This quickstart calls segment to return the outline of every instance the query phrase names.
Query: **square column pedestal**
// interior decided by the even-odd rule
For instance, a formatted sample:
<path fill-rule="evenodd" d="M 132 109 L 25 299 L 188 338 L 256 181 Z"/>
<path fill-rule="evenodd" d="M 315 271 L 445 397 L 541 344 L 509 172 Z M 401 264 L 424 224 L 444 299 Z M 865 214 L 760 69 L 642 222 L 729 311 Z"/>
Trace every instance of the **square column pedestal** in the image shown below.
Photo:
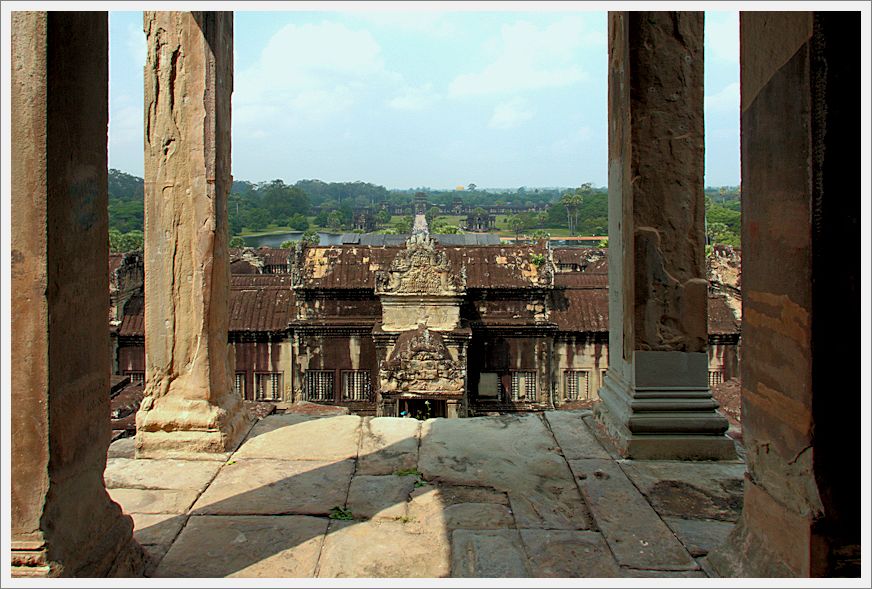
<path fill-rule="evenodd" d="M 727 420 L 715 411 L 718 406 L 708 387 L 708 358 L 706 353 L 692 353 L 668 351 L 634 351 L 632 363 L 626 364 L 628 379 L 617 370 L 609 370 L 599 394 L 602 403 L 596 410 L 597 416 L 617 443 L 622 454 L 634 459 L 730 460 L 736 458 L 734 442 L 724 434 L 729 426 Z"/>

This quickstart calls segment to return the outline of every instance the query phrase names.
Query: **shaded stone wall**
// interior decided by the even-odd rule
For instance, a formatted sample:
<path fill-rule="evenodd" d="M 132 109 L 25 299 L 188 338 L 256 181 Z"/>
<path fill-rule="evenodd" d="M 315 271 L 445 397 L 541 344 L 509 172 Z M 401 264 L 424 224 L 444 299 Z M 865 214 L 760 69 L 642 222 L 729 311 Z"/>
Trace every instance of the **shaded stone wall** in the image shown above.
<path fill-rule="evenodd" d="M 143 567 L 143 551 L 132 539 L 132 522 L 108 496 L 102 478 L 110 436 L 107 310 L 108 213 L 106 140 L 108 121 L 108 22 L 106 13 L 70 12 L 16 12 L 12 14 L 12 285 L 12 433 L 12 567 L 16 576 L 81 576 L 136 575 Z"/>
<path fill-rule="evenodd" d="M 727 548 L 712 560 L 723 574 L 798 576 L 859 575 L 860 465 L 859 229 L 860 169 L 859 101 L 860 13 L 778 13 L 750 12 L 741 14 L 742 95 L 743 311 L 742 411 L 748 470 L 742 519 Z"/>

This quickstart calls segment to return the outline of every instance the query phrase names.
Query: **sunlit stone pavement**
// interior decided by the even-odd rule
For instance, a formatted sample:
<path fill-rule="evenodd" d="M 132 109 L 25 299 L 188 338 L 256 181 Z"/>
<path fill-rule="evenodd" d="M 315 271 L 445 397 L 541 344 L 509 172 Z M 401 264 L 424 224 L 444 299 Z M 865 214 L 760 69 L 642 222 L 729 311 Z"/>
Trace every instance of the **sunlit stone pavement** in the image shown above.
<path fill-rule="evenodd" d="M 589 412 L 557 412 L 462 419 L 365 418 L 348 415 L 324 417 L 291 414 L 271 415 L 257 422 L 228 462 L 131 459 L 129 439 L 112 446 L 105 475 L 109 493 L 135 521 L 135 536 L 153 558 L 147 575 L 166 577 L 706 577 L 705 554 L 724 540 L 741 512 L 743 464 L 739 462 L 622 461 L 596 434 Z"/>

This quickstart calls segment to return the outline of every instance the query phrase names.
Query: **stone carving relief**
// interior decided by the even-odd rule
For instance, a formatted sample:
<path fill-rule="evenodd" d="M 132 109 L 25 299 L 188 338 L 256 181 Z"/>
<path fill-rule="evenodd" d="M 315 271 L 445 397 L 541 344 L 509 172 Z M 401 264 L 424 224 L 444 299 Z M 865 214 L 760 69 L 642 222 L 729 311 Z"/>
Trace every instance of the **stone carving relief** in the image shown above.
<path fill-rule="evenodd" d="M 444 251 L 437 251 L 434 242 L 426 232 L 412 235 L 406 244 L 406 249 L 400 252 L 386 271 L 377 271 L 375 279 L 376 294 L 444 295 L 448 296 L 459 295 L 465 292 L 466 277 L 465 268 L 461 268 L 459 273 L 454 271 Z"/>
<path fill-rule="evenodd" d="M 439 333 L 420 326 L 417 330 L 406 332 L 399 337 L 390 358 L 381 366 L 379 375 L 382 394 L 399 394 L 406 393 L 460 395 L 464 393 L 465 363 L 454 361 L 448 349 Z"/>

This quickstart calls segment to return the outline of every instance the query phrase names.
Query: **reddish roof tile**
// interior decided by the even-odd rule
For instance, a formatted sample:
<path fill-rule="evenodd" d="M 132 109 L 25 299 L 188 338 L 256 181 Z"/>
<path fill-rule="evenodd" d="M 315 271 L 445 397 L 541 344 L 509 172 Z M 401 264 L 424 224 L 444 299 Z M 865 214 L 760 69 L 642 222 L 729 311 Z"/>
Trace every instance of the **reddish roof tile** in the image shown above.
<path fill-rule="evenodd" d="M 144 320 L 143 295 L 135 295 L 129 300 L 124 308 L 124 312 L 121 323 L 119 327 L 118 334 L 123 337 L 140 336 L 144 336 Z"/>

